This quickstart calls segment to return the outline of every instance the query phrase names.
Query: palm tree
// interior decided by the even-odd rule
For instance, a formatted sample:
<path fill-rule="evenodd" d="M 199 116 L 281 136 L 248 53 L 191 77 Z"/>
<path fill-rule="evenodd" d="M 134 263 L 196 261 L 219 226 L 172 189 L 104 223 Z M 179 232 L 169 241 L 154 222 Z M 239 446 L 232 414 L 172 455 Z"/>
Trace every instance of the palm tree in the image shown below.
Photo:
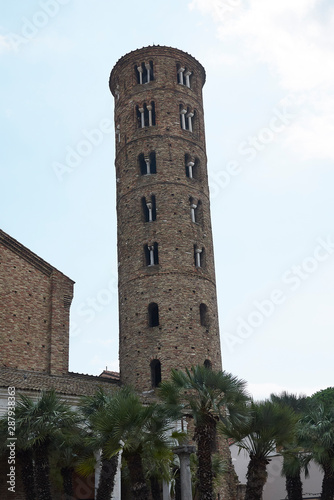
<path fill-rule="evenodd" d="M 195 366 L 182 372 L 177 370 L 172 370 L 170 381 L 162 382 L 159 388 L 160 396 L 170 409 L 174 409 L 175 416 L 186 415 L 193 418 L 195 429 L 194 439 L 197 443 L 198 467 L 197 471 L 199 498 L 203 500 L 214 500 L 212 460 L 212 455 L 216 442 L 217 421 L 240 423 L 244 420 L 246 408 L 245 404 L 248 399 L 245 389 L 245 381 L 238 379 L 231 374 L 224 371 L 214 371 L 203 366 Z"/>
<path fill-rule="evenodd" d="M 115 480 L 118 464 L 118 457 L 119 445 L 115 447 L 116 451 L 109 457 L 106 456 L 104 447 L 109 437 L 101 432 L 97 432 L 95 421 L 101 414 L 105 414 L 106 409 L 110 407 L 113 395 L 106 394 L 100 387 L 93 396 L 85 396 L 81 399 L 80 410 L 84 418 L 86 433 L 84 439 L 86 446 L 86 452 L 82 454 L 82 458 L 77 467 L 78 472 L 87 475 L 95 471 L 96 461 L 94 453 L 101 451 L 99 482 L 96 495 L 96 500 L 102 500 L 106 498 L 110 498 L 114 488 Z"/>
<path fill-rule="evenodd" d="M 167 434 L 171 426 L 170 422 L 158 404 L 143 405 L 133 390 L 127 387 L 123 387 L 107 400 L 108 401 L 90 416 L 90 424 L 94 434 L 90 438 L 90 443 L 93 448 L 102 450 L 102 462 L 117 457 L 118 453 L 122 448 L 122 458 L 128 469 L 130 479 L 133 498 L 143 500 L 149 498 L 149 491 L 147 477 L 144 465 L 149 459 L 155 463 L 156 469 L 159 462 L 161 474 L 166 463 L 172 459 L 171 448 L 171 441 Z M 103 398 L 101 392 L 98 397 Z"/>
<path fill-rule="evenodd" d="M 270 454 L 275 451 L 277 447 L 281 446 L 290 441 L 293 434 L 296 418 L 291 410 L 269 401 L 252 402 L 250 406 L 250 418 L 246 421 L 235 423 L 233 426 L 229 425 L 223 427 L 223 431 L 226 436 L 233 439 L 238 447 L 247 451 L 249 455 L 250 459 L 248 466 L 245 500 L 258 500 L 262 498 L 263 488 L 267 479 L 267 465 L 270 461 Z"/>
<path fill-rule="evenodd" d="M 26 429 L 16 427 L 15 432 L 15 437 L 16 439 L 15 444 L 17 455 L 21 470 L 21 475 L 25 497 L 26 500 L 36 500 L 35 487 L 34 469 L 33 460 L 33 452 L 31 446 L 29 448 L 28 437 Z M 8 418 L 6 413 L 0 420 L 0 454 L 4 454 L 7 453 L 8 433 Z"/>
<path fill-rule="evenodd" d="M 26 452 L 33 452 L 34 460 L 34 473 L 36 485 L 36 495 L 39 500 L 52 500 L 51 493 L 49 473 L 49 452 L 52 442 L 60 436 L 64 432 L 76 425 L 78 421 L 77 415 L 71 410 L 70 406 L 62 401 L 53 390 L 48 392 L 43 392 L 40 398 L 36 401 L 29 397 L 24 395 L 20 395 L 16 408 L 16 428 L 26 436 Z"/>
<path fill-rule="evenodd" d="M 298 431 L 298 437 L 306 450 L 310 451 L 312 459 L 320 466 L 324 473 L 322 487 L 321 500 L 333 500 L 334 494 L 334 407 L 330 405 L 324 406 L 323 404 L 315 402 L 313 407 L 311 407 L 306 416 L 301 420 L 301 424 Z"/>
<path fill-rule="evenodd" d="M 288 500 L 303 500 L 301 473 L 303 467 L 307 476 L 307 467 L 305 470 L 305 455 L 302 448 L 298 443 L 296 433 L 294 433 L 294 436 L 291 442 L 287 443 L 281 451 L 283 456 L 282 474 L 286 477 L 286 489 L 288 497 Z M 306 411 L 308 403 L 308 398 L 303 395 L 299 396 L 285 392 L 284 390 L 280 395 L 271 394 L 270 398 L 272 402 L 279 404 L 280 406 L 289 408 L 296 414 L 297 418 L 301 418 Z"/>

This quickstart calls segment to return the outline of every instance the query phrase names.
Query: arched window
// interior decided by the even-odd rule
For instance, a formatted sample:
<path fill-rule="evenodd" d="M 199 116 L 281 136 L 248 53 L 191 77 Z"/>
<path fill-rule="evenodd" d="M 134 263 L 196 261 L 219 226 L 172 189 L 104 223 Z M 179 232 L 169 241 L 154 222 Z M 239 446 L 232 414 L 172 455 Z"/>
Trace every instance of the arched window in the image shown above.
<path fill-rule="evenodd" d="M 177 64 L 177 80 L 180 85 L 185 85 L 186 87 L 191 88 L 191 80 L 192 72 L 186 67 L 180 64 Z"/>
<path fill-rule="evenodd" d="M 210 360 L 206 359 L 204 362 L 204 367 L 207 369 L 212 369 L 212 362 Z"/>
<path fill-rule="evenodd" d="M 195 265 L 197 268 L 201 268 L 205 267 L 205 251 L 204 247 L 200 248 L 196 245 L 194 245 L 194 261 Z"/>
<path fill-rule="evenodd" d="M 185 107 L 184 105 L 180 104 L 179 108 L 180 116 L 180 123 L 181 129 L 186 130 L 190 131 L 188 132 L 193 132 L 193 127 L 195 115 L 194 111 L 191 110 L 189 106 Z"/>
<path fill-rule="evenodd" d="M 199 162 L 198 158 L 192 158 L 189 154 L 185 154 L 185 172 L 187 177 L 193 179 L 199 180 Z"/>
<path fill-rule="evenodd" d="M 201 303 L 199 307 L 200 315 L 200 322 L 201 326 L 208 327 L 209 325 L 209 319 L 208 308 L 206 304 L 202 303 Z"/>
<path fill-rule="evenodd" d="M 151 151 L 148 156 L 147 154 L 145 157 L 144 153 L 139 154 L 138 158 L 138 162 L 141 175 L 146 175 L 155 174 L 156 172 L 156 155 L 154 151 Z"/>
<path fill-rule="evenodd" d="M 152 266 L 157 265 L 159 264 L 158 253 L 158 243 L 154 242 L 153 244 L 144 246 L 145 260 L 147 266 Z"/>
<path fill-rule="evenodd" d="M 135 72 L 138 85 L 139 84 L 144 84 L 154 80 L 153 67 L 153 61 L 148 61 L 150 62 L 143 62 L 139 65 L 135 67 Z"/>
<path fill-rule="evenodd" d="M 148 323 L 149 327 L 152 327 L 159 326 L 159 315 L 158 304 L 154 303 L 150 303 L 148 307 Z"/>
<path fill-rule="evenodd" d="M 153 195 L 152 194 L 150 199 L 146 199 L 144 196 L 142 199 L 142 209 L 144 217 L 144 221 L 147 222 L 151 222 L 156 220 L 156 207 L 155 196 Z"/>
<path fill-rule="evenodd" d="M 194 223 L 201 224 L 202 222 L 202 205 L 200 200 L 196 200 L 191 197 L 189 199 L 190 207 L 191 221 Z"/>
<path fill-rule="evenodd" d="M 150 364 L 151 374 L 151 378 L 152 388 L 154 388 L 158 387 L 161 382 L 161 362 L 157 359 L 153 359 Z"/>
<path fill-rule="evenodd" d="M 153 100 L 149 104 L 145 103 L 144 102 L 142 106 L 137 105 L 136 108 L 136 114 L 137 118 L 138 128 L 142 128 L 151 126 L 155 126 L 155 104 Z"/>

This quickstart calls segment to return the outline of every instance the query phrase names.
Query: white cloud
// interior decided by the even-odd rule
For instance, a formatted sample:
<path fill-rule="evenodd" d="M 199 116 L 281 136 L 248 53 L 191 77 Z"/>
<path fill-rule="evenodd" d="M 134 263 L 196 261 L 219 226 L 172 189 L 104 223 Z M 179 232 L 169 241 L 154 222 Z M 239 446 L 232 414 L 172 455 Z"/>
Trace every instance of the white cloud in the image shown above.
<path fill-rule="evenodd" d="M 297 118 L 285 136 L 284 144 L 302 155 L 302 159 L 309 158 L 334 159 L 334 152 L 331 146 L 334 127 L 334 95 L 332 82 L 334 71 L 334 8 L 324 6 L 320 0 L 283 0 L 279 2 L 269 2 L 265 0 L 250 0 L 247 5 L 240 0 L 193 0 L 189 5 L 190 10 L 197 9 L 203 14 L 210 14 L 217 25 L 217 37 L 224 42 L 235 42 L 234 46 L 239 56 L 235 58 L 236 64 L 261 63 L 267 65 L 271 73 L 276 79 L 278 84 L 284 91 L 292 92 L 301 103 Z M 226 64 L 223 57 L 217 64 Z M 320 10 L 327 8 L 327 13 Z M 229 62 L 234 60 L 230 57 Z"/>

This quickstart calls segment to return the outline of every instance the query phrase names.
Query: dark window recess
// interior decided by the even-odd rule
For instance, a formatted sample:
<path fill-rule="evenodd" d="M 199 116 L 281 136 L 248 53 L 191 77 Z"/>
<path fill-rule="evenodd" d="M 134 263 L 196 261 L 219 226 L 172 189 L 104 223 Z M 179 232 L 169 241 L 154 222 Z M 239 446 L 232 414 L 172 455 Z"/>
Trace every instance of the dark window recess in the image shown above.
<path fill-rule="evenodd" d="M 194 245 L 194 263 L 197 268 L 204 268 L 206 260 L 205 259 L 205 251 L 204 247 L 202 248 L 200 248 L 196 245 Z"/>
<path fill-rule="evenodd" d="M 194 128 L 195 112 L 191 110 L 189 106 L 187 107 L 186 107 L 182 104 L 179 105 L 180 119 L 180 125 L 181 129 L 186 130 L 193 132 Z"/>
<path fill-rule="evenodd" d="M 135 72 L 138 85 L 139 84 L 144 84 L 154 80 L 153 65 L 153 61 L 148 61 L 150 62 L 142 62 L 139 66 L 135 66 Z"/>
<path fill-rule="evenodd" d="M 138 157 L 138 161 L 141 175 L 145 175 L 154 174 L 156 173 L 156 155 L 154 151 L 151 151 L 149 155 L 145 157 L 145 156 L 142 152 Z"/>
<path fill-rule="evenodd" d="M 154 303 L 150 303 L 148 307 L 148 321 L 149 327 L 154 327 L 159 326 L 159 315 L 158 304 Z"/>
<path fill-rule="evenodd" d="M 151 372 L 151 378 L 152 388 L 154 388 L 158 387 L 161 382 L 161 362 L 157 359 L 153 359 L 150 364 Z"/>
<path fill-rule="evenodd" d="M 198 158 L 192 159 L 191 158 L 189 154 L 185 154 L 185 172 L 187 177 L 199 180 L 199 162 Z"/>
<path fill-rule="evenodd" d="M 200 322 L 201 326 L 209 327 L 209 316 L 207 304 L 201 303 L 199 307 L 200 313 Z"/>
<path fill-rule="evenodd" d="M 179 84 L 187 86 L 189 88 L 191 88 L 192 73 L 187 67 L 180 64 L 177 64 L 177 81 Z"/>
<path fill-rule="evenodd" d="M 146 245 L 144 246 L 145 260 L 146 266 L 152 266 L 157 265 L 159 264 L 158 253 L 158 244 L 159 243 L 155 242 L 151 245 Z"/>
<path fill-rule="evenodd" d="M 210 360 L 206 359 L 204 362 L 204 367 L 207 369 L 212 369 L 212 362 Z"/>
<path fill-rule="evenodd" d="M 141 128 L 155 125 L 155 105 L 154 101 L 153 101 L 148 104 L 144 103 L 141 107 L 137 105 L 136 108 L 136 112 L 138 127 Z"/>
<path fill-rule="evenodd" d="M 144 196 L 142 199 L 142 210 L 144 217 L 144 221 L 147 222 L 151 222 L 156 220 L 156 202 L 155 197 L 153 194 L 150 199 L 146 199 Z"/>

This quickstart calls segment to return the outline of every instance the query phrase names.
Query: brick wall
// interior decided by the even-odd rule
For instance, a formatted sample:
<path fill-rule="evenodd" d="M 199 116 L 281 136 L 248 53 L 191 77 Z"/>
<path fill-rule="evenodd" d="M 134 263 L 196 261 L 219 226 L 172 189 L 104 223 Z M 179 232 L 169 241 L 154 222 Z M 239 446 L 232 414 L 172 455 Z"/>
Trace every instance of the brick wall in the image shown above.
<path fill-rule="evenodd" d="M 150 390 L 152 386 L 150 362 L 155 359 L 160 361 L 162 378 L 167 379 L 171 368 L 183 368 L 209 360 L 215 369 L 221 369 L 221 361 L 210 211 L 202 95 L 202 87 L 205 81 L 205 69 L 191 56 L 177 49 L 153 46 L 131 52 L 119 60 L 111 73 L 110 86 L 115 102 L 116 150 L 119 282 L 120 342 L 120 371 L 122 383 L 129 383 L 141 390 Z M 142 127 L 137 109 L 153 101 L 155 109 L 155 125 Z M 156 158 L 156 174 L 142 175 L 139 156 L 143 153 L 147 158 L 154 150 Z M 153 65 L 153 82 L 139 84 L 137 68 L 144 62 Z M 156 202 L 156 221 L 145 222 L 142 199 L 150 200 L 153 195 Z M 159 263 L 153 266 L 147 265 L 144 247 L 157 242 Z M 180 109 L 185 109 L 194 112 L 193 131 L 181 129 Z M 148 321 L 148 307 L 151 302 L 159 305 L 159 325 L 151 327 Z M 190 88 L 178 81 L 177 73 L 180 66 L 192 72 Z M 204 250 L 202 267 L 195 267 L 194 246 Z M 203 326 L 200 318 L 200 304 L 207 305 L 209 321 Z M 196 162 L 196 179 L 186 175 L 187 161 Z M 196 223 L 191 220 L 191 203 L 200 207 Z"/>
<path fill-rule="evenodd" d="M 56 374 L 63 374 L 68 372 L 69 333 L 69 309 L 73 294 L 73 282 L 68 278 L 0 230 L 0 296 L 1 300 L 0 313 L 0 366 Z"/>

